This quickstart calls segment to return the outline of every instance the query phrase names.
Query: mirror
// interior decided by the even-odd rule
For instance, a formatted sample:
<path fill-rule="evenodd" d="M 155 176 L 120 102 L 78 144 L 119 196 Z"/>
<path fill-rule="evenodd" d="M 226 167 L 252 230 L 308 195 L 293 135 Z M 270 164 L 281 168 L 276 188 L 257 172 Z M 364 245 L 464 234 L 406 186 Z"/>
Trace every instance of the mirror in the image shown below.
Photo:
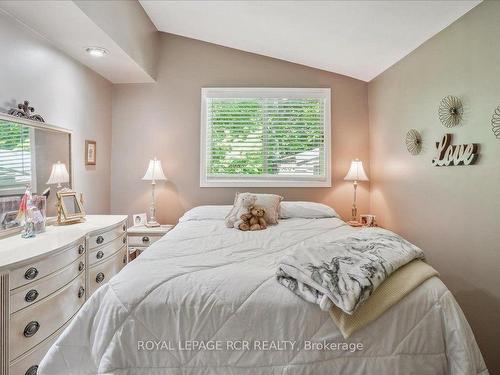
<path fill-rule="evenodd" d="M 27 184 L 31 186 L 32 195 L 47 195 L 46 210 L 47 217 L 57 216 L 57 201 L 56 192 L 58 188 L 54 185 L 47 184 L 53 165 L 59 161 L 66 165 L 70 177 L 68 183 L 63 186 L 71 189 L 71 131 L 54 126 L 4 114 L 0 114 L 0 233 L 4 230 L 14 228 L 20 224 L 16 220 L 17 212 L 21 198 L 25 191 Z"/>

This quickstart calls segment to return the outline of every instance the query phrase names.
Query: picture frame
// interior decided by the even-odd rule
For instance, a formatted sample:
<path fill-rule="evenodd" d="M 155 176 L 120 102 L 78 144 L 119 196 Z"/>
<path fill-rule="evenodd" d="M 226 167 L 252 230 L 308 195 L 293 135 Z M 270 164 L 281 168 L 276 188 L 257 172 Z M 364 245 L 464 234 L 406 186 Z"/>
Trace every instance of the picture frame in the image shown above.
<path fill-rule="evenodd" d="M 85 140 L 85 165 L 96 165 L 96 141 L 90 140 Z"/>
<path fill-rule="evenodd" d="M 133 226 L 135 227 L 138 226 L 142 226 L 146 225 L 147 221 L 147 214 L 145 213 L 139 213 L 137 214 L 133 214 L 132 217 Z"/>
<path fill-rule="evenodd" d="M 361 222 L 362 225 L 365 226 L 369 227 L 373 227 L 377 226 L 376 219 L 376 215 L 372 215 L 366 214 L 360 216 Z"/>
<path fill-rule="evenodd" d="M 77 222 L 80 222 L 86 215 L 81 201 L 78 197 L 76 192 L 72 191 L 66 191 L 62 192 L 57 192 L 58 222 L 58 224 L 65 224 Z"/>

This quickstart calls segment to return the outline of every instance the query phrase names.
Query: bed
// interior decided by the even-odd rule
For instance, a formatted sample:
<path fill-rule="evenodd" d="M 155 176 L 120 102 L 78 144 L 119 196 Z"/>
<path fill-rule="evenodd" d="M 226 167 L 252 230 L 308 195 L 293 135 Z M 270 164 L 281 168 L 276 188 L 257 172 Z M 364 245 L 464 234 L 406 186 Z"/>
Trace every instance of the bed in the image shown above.
<path fill-rule="evenodd" d="M 453 296 L 439 278 L 431 277 L 372 323 L 345 339 L 326 311 L 322 311 L 317 305 L 304 301 L 276 281 L 276 266 L 281 258 L 292 251 L 356 231 L 337 217 L 311 218 L 295 215 L 263 231 L 247 232 L 226 228 L 223 222 L 230 206 L 201 206 L 187 212 L 176 227 L 92 295 L 42 361 L 38 375 L 104 374 L 108 375 L 177 374 L 445 374 L 457 375 L 488 374 L 487 370 L 468 323 Z"/>

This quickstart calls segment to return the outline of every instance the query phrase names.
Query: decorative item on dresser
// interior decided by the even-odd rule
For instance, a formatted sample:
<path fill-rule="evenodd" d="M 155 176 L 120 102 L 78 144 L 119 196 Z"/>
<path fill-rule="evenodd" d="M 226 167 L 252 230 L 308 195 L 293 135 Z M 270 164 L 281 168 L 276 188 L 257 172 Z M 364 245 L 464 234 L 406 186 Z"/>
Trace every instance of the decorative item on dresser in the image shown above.
<path fill-rule="evenodd" d="M 84 220 L 85 214 L 81 200 L 77 197 L 77 193 L 72 191 L 58 191 L 57 194 L 57 208 L 58 212 L 57 221 L 58 224 L 69 224 L 79 222 Z"/>
<path fill-rule="evenodd" d="M 128 262 L 134 259 L 138 256 L 152 244 L 158 240 L 164 235 L 172 229 L 173 229 L 174 225 L 162 225 L 158 227 L 148 227 L 144 225 L 139 225 L 128 228 L 127 233 L 127 240 L 128 248 L 127 246 Z"/>
<path fill-rule="evenodd" d="M 150 212 L 150 218 L 146 225 L 146 226 L 151 227 L 157 227 L 161 225 L 156 221 L 155 214 L 155 189 L 156 181 L 167 180 L 162 170 L 161 161 L 155 158 L 149 162 L 148 168 L 142 180 L 151 181 L 152 186 L 152 190 Z"/>
<path fill-rule="evenodd" d="M 352 226 L 361 226 L 357 219 L 357 214 L 356 197 L 358 181 L 368 181 L 368 178 L 364 170 L 362 162 L 358 159 L 356 159 L 351 162 L 350 168 L 347 174 L 344 178 L 344 180 L 349 181 L 353 181 L 354 193 L 354 197 L 352 209 L 352 216 L 351 221 L 348 221 L 348 224 Z"/>
<path fill-rule="evenodd" d="M 85 223 L 81 223 L 70 226 L 49 226 L 46 231 L 33 239 L 21 240 L 18 235 L 0 239 L 0 375 L 35 375 L 39 364 L 44 355 L 86 300 L 93 292 L 121 270 L 126 261 L 126 215 L 89 215 Z"/>

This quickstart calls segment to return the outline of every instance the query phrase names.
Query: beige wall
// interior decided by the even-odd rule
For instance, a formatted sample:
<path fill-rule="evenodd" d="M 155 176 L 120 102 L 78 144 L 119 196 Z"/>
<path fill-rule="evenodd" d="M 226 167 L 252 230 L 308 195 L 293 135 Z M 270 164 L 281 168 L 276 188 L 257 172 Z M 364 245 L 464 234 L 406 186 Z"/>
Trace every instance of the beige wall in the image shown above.
<path fill-rule="evenodd" d="M 500 207 L 500 140 L 494 138 L 490 123 L 493 111 L 500 103 L 500 50 L 499 46 L 500 26 L 500 2 L 485 2 L 430 40 L 369 84 L 371 187 L 371 208 L 383 225 L 406 237 L 424 250 L 430 263 L 440 272 L 443 280 L 452 291 L 463 309 L 472 327 L 492 374 L 500 372 L 500 358 L 498 354 L 498 341 L 500 337 L 500 229 L 499 221 Z M 435 151 L 434 143 L 448 131 L 453 134 L 456 143 L 479 142 L 481 156 L 477 165 L 465 167 L 434 167 L 430 164 Z M 441 98 L 450 94 L 461 97 L 464 103 L 465 113 L 463 124 L 448 130 L 439 121 L 437 111 Z M 419 130 L 423 136 L 424 148 L 419 156 L 411 156 L 406 150 L 404 142 L 405 133 L 412 128 Z"/>
<path fill-rule="evenodd" d="M 84 193 L 86 211 L 90 213 L 109 213 L 110 192 L 111 98 L 111 84 L 103 78 L 51 46 L 45 41 L 9 17 L 0 12 L 0 50 L 2 54 L 0 61 L 0 111 L 5 112 L 11 107 L 27 99 L 44 118 L 49 123 L 73 130 L 73 152 L 74 188 Z M 97 165 L 93 167 L 84 167 L 84 139 L 93 139 L 97 141 Z"/>
<path fill-rule="evenodd" d="M 280 193 L 288 200 L 312 200 L 325 202 L 332 205 L 344 217 L 349 217 L 352 200 L 352 185 L 342 180 L 348 169 L 351 159 L 358 157 L 368 164 L 368 135 L 367 84 L 358 80 L 307 67 L 169 34 L 162 34 L 158 67 L 157 84 L 114 85 L 113 93 L 112 212 L 130 214 L 148 211 L 151 185 L 141 179 L 146 169 L 148 160 L 155 156 L 161 160 L 169 182 L 158 185 L 158 200 L 157 215 L 162 223 L 173 223 L 188 209 L 201 204 L 231 204 L 236 191 L 249 190 L 244 188 L 199 188 L 200 109 L 200 92 L 202 87 L 232 86 L 281 87 L 330 87 L 332 98 L 332 138 L 333 188 L 284 188 L 250 189 L 257 192 L 264 191 Z M 359 201 L 360 213 L 368 212 L 368 183 L 363 183 L 360 188 Z"/>

